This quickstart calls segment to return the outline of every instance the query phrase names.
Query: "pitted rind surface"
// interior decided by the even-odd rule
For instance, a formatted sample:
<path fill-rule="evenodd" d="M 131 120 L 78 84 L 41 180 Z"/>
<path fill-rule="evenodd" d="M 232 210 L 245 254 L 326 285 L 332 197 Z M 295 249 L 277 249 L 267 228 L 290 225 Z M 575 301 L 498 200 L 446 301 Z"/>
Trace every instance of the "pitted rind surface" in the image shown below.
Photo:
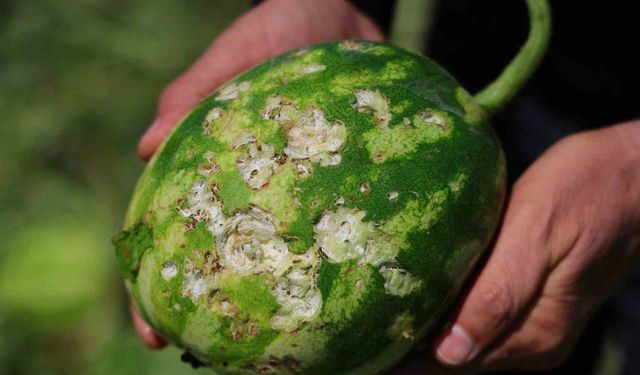
<path fill-rule="evenodd" d="M 358 110 L 358 112 L 368 113 L 372 113 L 375 119 L 382 128 L 387 128 L 391 119 L 389 100 L 380 92 L 376 90 L 360 89 L 354 92 L 355 99 L 354 108 Z"/>
<path fill-rule="evenodd" d="M 200 297 L 208 295 L 213 290 L 217 289 L 217 274 L 204 275 L 201 269 L 190 269 L 185 265 L 184 280 L 182 288 L 182 296 L 190 298 L 194 304 L 197 304 Z"/>
<path fill-rule="evenodd" d="M 319 258 L 315 251 L 309 251 L 305 254 L 299 255 L 291 253 L 285 240 L 276 234 L 275 220 L 270 214 L 256 207 L 225 217 L 222 213 L 220 200 L 216 195 L 216 189 L 208 188 L 204 182 L 198 181 L 194 185 L 189 196 L 190 208 L 179 210 L 181 216 L 188 217 L 196 216 L 208 224 L 206 228 L 215 235 L 216 255 L 206 254 L 203 268 L 195 268 L 192 258 L 185 258 L 182 297 L 190 297 L 193 303 L 197 304 L 200 297 L 219 291 L 219 279 L 224 273 L 231 272 L 241 276 L 266 273 L 275 277 L 271 292 L 281 307 L 270 320 L 274 330 L 291 331 L 298 329 L 301 323 L 313 321 L 318 315 L 322 302 L 319 291 L 315 284 Z M 243 329 L 238 326 L 233 336 L 238 336 Z"/>
<path fill-rule="evenodd" d="M 170 261 L 168 261 L 164 263 L 162 268 L 160 272 L 161 276 L 167 281 L 169 281 L 176 276 L 178 272 L 178 268 L 176 264 Z"/>
<path fill-rule="evenodd" d="M 281 306 L 271 319 L 271 326 L 276 330 L 288 332 L 292 332 L 298 330 L 303 322 L 312 322 L 316 321 L 322 305 L 322 298 L 319 290 L 316 284 L 316 280 L 319 264 L 319 255 L 314 251 L 310 251 L 301 255 L 290 255 L 289 260 L 290 266 L 275 286 L 272 292 L 276 300 Z"/>
<path fill-rule="evenodd" d="M 192 227 L 199 222 L 205 222 L 208 230 L 215 235 L 219 235 L 223 233 L 224 219 L 224 215 L 222 211 L 223 203 L 217 195 L 218 186 L 214 185 L 210 185 L 201 179 L 193 185 L 186 201 L 187 205 L 183 207 L 182 199 L 178 201 L 176 209 L 182 217 L 191 219 L 186 228 Z"/>
<path fill-rule="evenodd" d="M 417 151 L 422 144 L 436 142 L 450 135 L 450 120 L 448 115 L 435 110 L 422 110 L 414 115 L 410 121 L 408 117 L 403 118 L 402 122 L 390 128 L 377 128 L 366 132 L 363 136 L 367 144 L 367 148 L 373 161 L 377 163 L 408 156 Z"/>
<path fill-rule="evenodd" d="M 223 233 L 216 238 L 216 243 L 220 264 L 224 268 L 242 275 L 266 272 L 280 274 L 288 252 L 288 246 L 282 238 L 277 236 L 273 218 L 267 213 L 257 208 L 252 208 L 245 212 L 239 212 L 225 220 Z"/>
<path fill-rule="evenodd" d="M 277 172 L 279 166 L 277 160 L 274 147 L 267 145 L 255 144 L 255 138 L 245 139 L 241 141 L 247 143 L 239 143 L 239 147 L 248 143 L 248 150 L 238 158 L 237 165 L 243 179 L 252 189 L 257 190 L 263 187 L 269 182 L 269 178 Z"/>
<path fill-rule="evenodd" d="M 405 270 L 395 265 L 383 265 L 379 271 L 385 280 L 384 284 L 385 292 L 392 295 L 403 297 L 411 293 L 422 286 L 422 280 L 417 279 Z"/>
<path fill-rule="evenodd" d="M 369 264 L 373 266 L 378 266 L 383 263 L 395 261 L 398 249 L 383 232 L 375 228 L 374 223 L 362 221 L 367 212 L 341 207 L 325 212 L 314 228 L 314 236 L 318 250 L 332 263 L 340 263 L 354 258 L 361 264 Z"/>
<path fill-rule="evenodd" d="M 347 41 L 326 44 L 287 53 L 240 76 L 201 103 L 174 131 L 144 173 L 134 195 L 125 225 L 131 240 L 119 243 L 120 264 L 128 278 L 126 283 L 144 318 L 173 342 L 180 345 L 221 374 L 319 374 L 375 374 L 400 358 L 429 328 L 458 291 L 495 227 L 504 189 L 504 164 L 497 141 L 471 97 L 444 71 L 427 60 L 389 46 L 368 42 Z"/>
<path fill-rule="evenodd" d="M 319 162 L 322 166 L 338 164 L 340 160 L 338 152 L 341 146 L 346 140 L 346 129 L 343 123 L 339 121 L 331 122 L 327 120 L 324 113 L 321 109 L 312 107 L 305 110 L 298 110 L 289 99 L 279 96 L 272 96 L 267 98 L 265 107 L 261 114 L 262 118 L 275 121 L 285 129 L 287 137 L 287 145 L 283 152 L 292 160 L 307 160 L 311 162 Z"/>
<path fill-rule="evenodd" d="M 346 138 L 346 130 L 343 122 L 335 122 L 331 123 L 326 119 L 322 110 L 313 108 L 300 114 L 296 121 L 287 132 L 288 144 L 284 151 L 286 155 L 293 159 L 307 159 L 312 162 L 318 162 L 322 166 L 339 164 L 340 160 L 338 151 Z"/>
<path fill-rule="evenodd" d="M 251 85 L 251 81 L 245 81 L 238 83 L 232 82 L 222 87 L 219 91 L 215 98 L 219 101 L 229 101 L 235 99 L 243 92 L 248 90 Z"/>

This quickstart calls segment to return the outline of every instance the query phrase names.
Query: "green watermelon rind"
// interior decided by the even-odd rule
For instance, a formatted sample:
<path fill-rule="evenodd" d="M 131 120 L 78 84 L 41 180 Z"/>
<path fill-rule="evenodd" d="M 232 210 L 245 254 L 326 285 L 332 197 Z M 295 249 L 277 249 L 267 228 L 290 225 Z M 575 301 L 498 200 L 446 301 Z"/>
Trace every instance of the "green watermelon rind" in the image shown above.
<path fill-rule="evenodd" d="M 321 44 L 283 54 L 236 77 L 190 112 L 162 145 L 139 180 L 124 225 L 125 242 L 115 242 L 118 249 L 144 243 L 145 249 L 128 249 L 140 259 L 119 258 L 127 287 L 143 318 L 172 342 L 188 351 L 220 373 L 372 374 L 389 367 L 405 355 L 415 342 L 429 332 L 460 291 L 495 230 L 504 197 L 505 165 L 499 143 L 482 111 L 452 77 L 431 60 L 383 43 L 347 41 Z M 295 331 L 273 329 L 274 316 L 281 308 L 273 291 L 279 279 L 266 272 L 242 276 L 227 271 L 217 282 L 213 296 L 185 297 L 185 258 L 197 268 L 204 267 L 203 252 L 216 253 L 216 237 L 203 224 L 179 213 L 197 181 L 204 181 L 224 204 L 222 215 L 228 218 L 256 207 L 272 216 L 277 237 L 285 240 L 292 257 L 305 255 L 319 243 L 318 221 L 332 214 L 363 213 L 360 227 L 365 237 L 395 250 L 380 262 L 341 255 L 346 259 L 320 257 L 313 269 L 315 287 L 323 298 L 320 310 L 312 320 L 294 321 Z M 309 176 L 296 175 L 297 161 L 288 156 L 291 124 L 275 121 L 265 114 L 268 99 L 299 115 L 319 110 L 338 138 L 342 126 L 347 134 L 338 151 L 304 162 L 313 169 Z M 253 191 L 237 167 L 249 144 L 233 149 L 232 142 L 247 133 L 281 156 L 266 184 Z M 216 298 L 234 305 L 233 317 L 220 313 Z M 170 265 L 178 272 L 167 281 L 160 272 Z M 357 93 L 373 98 L 373 104 L 362 106 Z M 212 165 L 206 156 L 214 155 L 217 172 L 206 175 Z M 136 239 L 136 235 L 149 236 L 154 240 Z M 391 274 L 399 275 L 395 286 L 391 280 Z M 339 163 L 330 160 L 339 153 Z"/>

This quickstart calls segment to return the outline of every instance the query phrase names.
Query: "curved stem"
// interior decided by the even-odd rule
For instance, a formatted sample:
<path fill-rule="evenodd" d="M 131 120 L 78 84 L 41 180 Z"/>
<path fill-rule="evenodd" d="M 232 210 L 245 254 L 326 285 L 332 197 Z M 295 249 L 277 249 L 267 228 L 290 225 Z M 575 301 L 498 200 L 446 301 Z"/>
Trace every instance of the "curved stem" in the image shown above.
<path fill-rule="evenodd" d="M 499 77 L 480 92 L 475 95 L 475 101 L 490 115 L 496 112 L 509 102 L 535 70 L 542 58 L 548 45 L 551 26 L 551 14 L 549 5 L 547 0 L 526 0 L 529 14 L 530 28 L 528 39 L 517 55 L 502 72 Z"/>

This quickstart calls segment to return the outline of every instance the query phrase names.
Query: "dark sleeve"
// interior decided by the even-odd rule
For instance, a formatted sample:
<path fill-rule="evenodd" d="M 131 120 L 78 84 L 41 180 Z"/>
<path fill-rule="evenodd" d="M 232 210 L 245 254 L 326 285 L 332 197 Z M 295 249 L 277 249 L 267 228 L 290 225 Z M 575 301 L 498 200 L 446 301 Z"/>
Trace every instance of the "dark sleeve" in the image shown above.
<path fill-rule="evenodd" d="M 383 31 L 385 35 L 388 35 L 390 28 L 396 1 L 392 0 L 351 0 L 350 2 L 371 18 Z"/>

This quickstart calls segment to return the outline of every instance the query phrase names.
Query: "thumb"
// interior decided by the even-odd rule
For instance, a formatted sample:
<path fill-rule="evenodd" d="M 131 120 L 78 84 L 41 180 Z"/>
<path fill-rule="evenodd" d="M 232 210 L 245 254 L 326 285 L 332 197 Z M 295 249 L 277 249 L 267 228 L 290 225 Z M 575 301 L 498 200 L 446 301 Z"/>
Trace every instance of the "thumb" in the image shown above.
<path fill-rule="evenodd" d="M 441 363 L 452 366 L 462 365 L 471 361 L 484 349 L 503 333 L 528 309 L 545 277 L 544 247 L 542 241 L 546 232 L 544 226 L 531 223 L 545 223 L 543 211 L 531 204 L 510 205 L 506 212 L 502 228 L 496 240 L 495 246 L 487 262 L 469 291 L 452 323 L 436 343 L 434 355 Z"/>

